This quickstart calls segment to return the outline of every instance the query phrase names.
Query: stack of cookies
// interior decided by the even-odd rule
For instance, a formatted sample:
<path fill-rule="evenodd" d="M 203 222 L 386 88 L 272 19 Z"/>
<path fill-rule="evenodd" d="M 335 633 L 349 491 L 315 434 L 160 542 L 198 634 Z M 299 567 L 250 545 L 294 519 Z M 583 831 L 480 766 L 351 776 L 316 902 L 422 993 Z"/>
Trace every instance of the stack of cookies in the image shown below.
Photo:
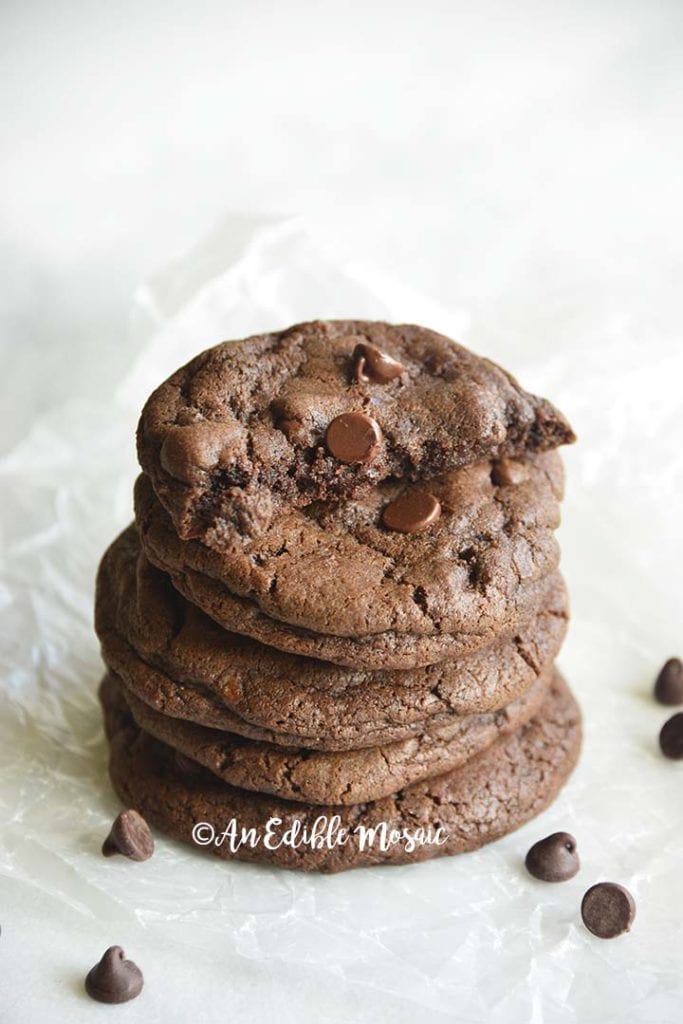
<path fill-rule="evenodd" d="M 575 439 L 564 417 L 549 403 L 525 392 L 509 374 L 437 333 L 419 327 L 359 321 L 313 322 L 209 349 L 178 371 L 149 397 L 139 422 L 138 451 L 143 472 L 135 486 L 135 521 L 104 554 L 97 581 L 96 626 L 108 671 L 100 690 L 111 751 L 110 776 L 121 799 L 170 836 L 207 847 L 219 856 L 329 872 L 368 864 L 405 862 L 475 849 L 517 827 L 549 805 L 577 761 L 581 714 L 554 664 L 567 626 L 567 600 L 555 537 L 564 478 L 556 448 Z"/>

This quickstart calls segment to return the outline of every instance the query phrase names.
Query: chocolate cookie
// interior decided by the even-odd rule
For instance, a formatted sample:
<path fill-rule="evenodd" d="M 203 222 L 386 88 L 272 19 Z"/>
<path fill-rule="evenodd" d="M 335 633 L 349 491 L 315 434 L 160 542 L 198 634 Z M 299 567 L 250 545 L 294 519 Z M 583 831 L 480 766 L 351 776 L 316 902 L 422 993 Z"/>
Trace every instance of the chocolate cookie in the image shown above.
<path fill-rule="evenodd" d="M 431 636 L 418 636 L 390 631 L 358 640 L 317 634 L 278 622 L 260 613 L 253 603 L 230 594 L 220 583 L 191 570 L 168 573 L 175 588 L 191 602 L 202 608 L 228 631 L 249 637 L 274 648 L 352 668 L 384 671 L 428 666 L 449 659 L 465 658 L 505 637 L 514 637 L 530 619 L 539 615 L 561 584 L 561 577 L 558 573 L 525 589 L 501 631 L 488 630 L 470 634 L 435 634 Z"/>
<path fill-rule="evenodd" d="M 246 540 L 228 532 L 208 531 L 203 542 L 179 540 L 149 481 L 142 475 L 135 487 L 136 518 L 145 547 L 154 561 L 192 569 L 221 582 L 236 596 L 249 599 L 271 618 L 319 633 L 355 638 L 388 631 L 419 634 L 470 632 L 478 625 L 497 628 L 522 588 L 556 570 L 560 553 L 554 534 L 560 520 L 563 474 L 560 457 L 552 451 L 516 464 L 515 482 L 501 482 L 490 463 L 477 463 L 431 480 L 429 497 L 438 501 L 439 517 L 417 533 L 385 528 L 387 511 L 399 506 L 399 521 L 418 522 L 400 500 L 410 495 L 401 483 L 384 483 L 363 497 L 335 505 L 317 503 L 304 509 L 282 507 L 257 538 Z M 339 592 L 350 599 L 340 603 Z"/>
<path fill-rule="evenodd" d="M 331 872 L 372 864 L 410 862 L 474 849 L 511 831 L 544 809 L 556 794 L 577 761 L 581 734 L 579 710 L 565 683 L 557 675 L 536 718 L 512 734 L 502 738 L 461 767 L 437 777 L 412 784 L 397 793 L 377 801 L 348 806 L 306 805 L 230 786 L 205 769 L 183 769 L 172 749 L 138 728 L 120 694 L 105 693 L 105 723 L 111 746 L 110 771 L 113 785 L 125 805 L 136 808 L 151 824 L 177 839 L 188 841 L 229 830 L 232 818 L 238 831 L 253 829 L 256 846 L 212 842 L 207 848 L 222 858 L 262 861 L 283 867 Z M 337 843 L 287 842 L 286 829 L 318 828 L 321 818 L 336 827 Z M 440 843 L 419 844 L 427 829 L 438 837 Z M 276 832 L 274 841 L 265 837 L 269 821 Z M 418 845 L 411 850 L 405 841 L 407 832 Z M 392 843 L 392 833 L 401 833 L 403 838 Z M 374 836 L 361 830 L 378 829 Z M 383 834 L 387 837 L 386 849 L 380 840 Z"/>
<path fill-rule="evenodd" d="M 555 573 L 547 579 L 522 588 L 503 626 L 497 630 L 490 628 L 474 633 L 439 633 L 418 636 L 390 631 L 358 639 L 313 633 L 272 619 L 260 612 L 253 602 L 235 596 L 216 580 L 190 569 L 173 571 L 165 567 L 175 588 L 191 602 L 201 608 L 228 631 L 250 637 L 268 646 L 352 668 L 384 671 L 427 666 L 448 659 L 464 658 L 505 637 L 514 637 L 529 619 L 539 614 L 561 582 L 560 573 Z"/>
<path fill-rule="evenodd" d="M 518 457 L 575 440 L 568 423 L 549 402 L 526 393 L 508 373 L 437 333 L 416 326 L 356 321 L 318 321 L 237 342 L 223 343 L 199 355 L 160 386 L 147 401 L 138 426 L 138 458 L 182 538 L 202 537 L 211 529 L 241 537 L 257 537 L 285 507 L 350 498 L 384 480 L 425 481 L 454 468 L 491 458 Z"/>
<path fill-rule="evenodd" d="M 498 737 L 508 734 L 527 722 L 537 713 L 547 692 L 552 670 L 548 670 L 521 698 L 496 713 L 455 718 L 443 726 L 429 726 L 409 739 L 376 747 L 330 752 L 285 747 L 247 739 L 234 733 L 206 728 L 184 720 L 160 714 L 141 701 L 111 673 L 103 680 L 101 691 L 106 702 L 108 690 L 120 688 L 137 725 L 147 733 L 162 741 L 233 786 L 275 795 L 284 799 L 316 804 L 353 804 L 379 799 L 415 782 L 455 769 L 490 746 Z"/>
<path fill-rule="evenodd" d="M 343 669 L 331 664 L 291 655 L 227 632 L 184 599 L 161 572 L 149 564 L 140 550 L 135 528 L 129 528 L 112 545 L 103 558 L 98 575 L 95 618 L 105 660 L 137 696 L 161 713 L 257 738 L 318 749 L 342 749 L 375 745 L 408 737 L 436 716 L 436 724 L 447 724 L 452 717 L 498 710 L 521 696 L 556 657 L 566 630 L 566 597 L 562 583 L 550 594 L 546 607 L 514 637 L 458 661 L 448 660 L 426 668 L 384 672 Z M 271 732 L 244 728 L 249 724 Z"/>

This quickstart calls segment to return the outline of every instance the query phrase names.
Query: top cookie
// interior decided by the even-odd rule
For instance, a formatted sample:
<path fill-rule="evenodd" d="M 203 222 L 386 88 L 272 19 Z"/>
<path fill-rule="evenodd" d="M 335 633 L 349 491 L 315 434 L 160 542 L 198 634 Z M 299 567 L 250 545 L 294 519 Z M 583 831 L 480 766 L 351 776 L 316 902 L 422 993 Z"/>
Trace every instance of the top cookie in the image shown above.
<path fill-rule="evenodd" d="M 151 395 L 143 410 L 138 429 L 138 458 L 181 538 L 200 538 L 215 527 L 249 537 L 258 536 L 269 524 L 279 501 L 300 507 L 318 500 L 342 500 L 360 494 L 384 479 L 426 480 L 446 471 L 486 459 L 496 459 L 551 449 L 575 439 L 568 422 L 550 403 L 525 392 L 507 372 L 439 334 L 418 326 L 359 321 L 314 321 L 277 332 L 221 344 L 203 353 L 175 373 Z M 389 529 L 423 529 L 438 511 L 430 508 L 399 508 L 384 518 Z"/>

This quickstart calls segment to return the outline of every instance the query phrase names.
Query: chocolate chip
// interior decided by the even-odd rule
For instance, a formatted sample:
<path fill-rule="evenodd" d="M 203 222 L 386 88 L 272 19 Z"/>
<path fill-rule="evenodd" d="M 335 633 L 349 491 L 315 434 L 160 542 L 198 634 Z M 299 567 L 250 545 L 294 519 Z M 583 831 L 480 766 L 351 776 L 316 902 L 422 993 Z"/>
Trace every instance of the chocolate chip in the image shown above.
<path fill-rule="evenodd" d="M 660 731 L 659 740 L 661 751 L 667 757 L 673 759 L 683 759 L 683 712 L 679 712 L 671 717 L 664 725 Z"/>
<path fill-rule="evenodd" d="M 531 875 L 540 880 L 550 882 L 558 882 L 567 880 L 575 876 L 579 870 L 580 863 L 576 847 L 576 841 L 571 834 L 564 832 L 557 832 L 535 843 L 529 850 L 526 856 L 525 863 L 527 869 Z"/>
<path fill-rule="evenodd" d="M 199 421 L 185 426 L 172 426 L 167 432 L 164 438 L 159 457 L 163 469 L 174 478 L 187 483 L 194 483 L 201 472 L 210 470 L 220 463 L 226 463 L 231 457 L 243 451 L 245 445 L 242 428 L 234 424 L 210 421 Z"/>
<path fill-rule="evenodd" d="M 601 938 L 612 938 L 629 931 L 634 919 L 636 911 L 635 901 L 629 892 L 623 886 L 609 882 L 601 882 L 591 887 L 584 895 L 581 906 L 581 913 L 584 924 L 593 934 Z"/>
<path fill-rule="evenodd" d="M 656 700 L 665 705 L 674 705 L 683 704 L 683 664 L 678 657 L 667 660 L 656 679 L 654 693 Z"/>
<path fill-rule="evenodd" d="M 327 447 L 331 454 L 344 463 L 363 463 L 369 461 L 377 451 L 382 440 L 382 432 L 376 421 L 360 412 L 343 413 L 331 421 L 327 429 L 325 440 Z"/>
<path fill-rule="evenodd" d="M 369 343 L 361 343 L 356 345 L 353 354 L 354 364 L 354 379 L 360 383 L 388 383 L 405 372 L 405 367 L 392 357 Z"/>
<path fill-rule="evenodd" d="M 135 861 L 143 861 L 149 859 L 154 851 L 154 840 L 148 824 L 138 812 L 132 809 L 128 809 L 121 812 L 115 820 L 108 836 L 103 843 L 102 852 L 107 857 L 117 854 L 121 854 Z"/>
<path fill-rule="evenodd" d="M 496 486 L 506 486 L 517 485 L 523 482 L 527 477 L 527 470 L 524 464 L 505 458 L 493 462 L 491 470 L 491 481 Z"/>
<path fill-rule="evenodd" d="M 85 980 L 85 988 L 88 995 L 96 1001 L 112 1004 L 126 1002 L 138 996 L 142 989 L 144 981 L 141 971 L 133 962 L 125 959 L 123 949 L 117 945 L 108 948 L 99 962 L 90 970 Z"/>
<path fill-rule="evenodd" d="M 425 531 L 438 520 L 441 514 L 441 505 L 437 498 L 428 492 L 416 490 L 406 491 L 385 507 L 382 514 L 383 524 L 389 529 L 405 533 L 417 533 Z"/>

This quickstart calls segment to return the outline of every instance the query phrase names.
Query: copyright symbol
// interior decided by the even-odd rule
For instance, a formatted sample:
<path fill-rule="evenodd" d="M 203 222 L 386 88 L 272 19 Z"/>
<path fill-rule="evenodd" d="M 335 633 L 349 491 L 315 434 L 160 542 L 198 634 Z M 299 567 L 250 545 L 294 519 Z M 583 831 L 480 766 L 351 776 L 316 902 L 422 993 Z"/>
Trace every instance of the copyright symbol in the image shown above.
<path fill-rule="evenodd" d="M 205 822 L 199 822 L 194 825 L 192 831 L 192 839 L 197 845 L 206 846 L 212 843 L 215 838 L 215 830 L 211 823 Z"/>

